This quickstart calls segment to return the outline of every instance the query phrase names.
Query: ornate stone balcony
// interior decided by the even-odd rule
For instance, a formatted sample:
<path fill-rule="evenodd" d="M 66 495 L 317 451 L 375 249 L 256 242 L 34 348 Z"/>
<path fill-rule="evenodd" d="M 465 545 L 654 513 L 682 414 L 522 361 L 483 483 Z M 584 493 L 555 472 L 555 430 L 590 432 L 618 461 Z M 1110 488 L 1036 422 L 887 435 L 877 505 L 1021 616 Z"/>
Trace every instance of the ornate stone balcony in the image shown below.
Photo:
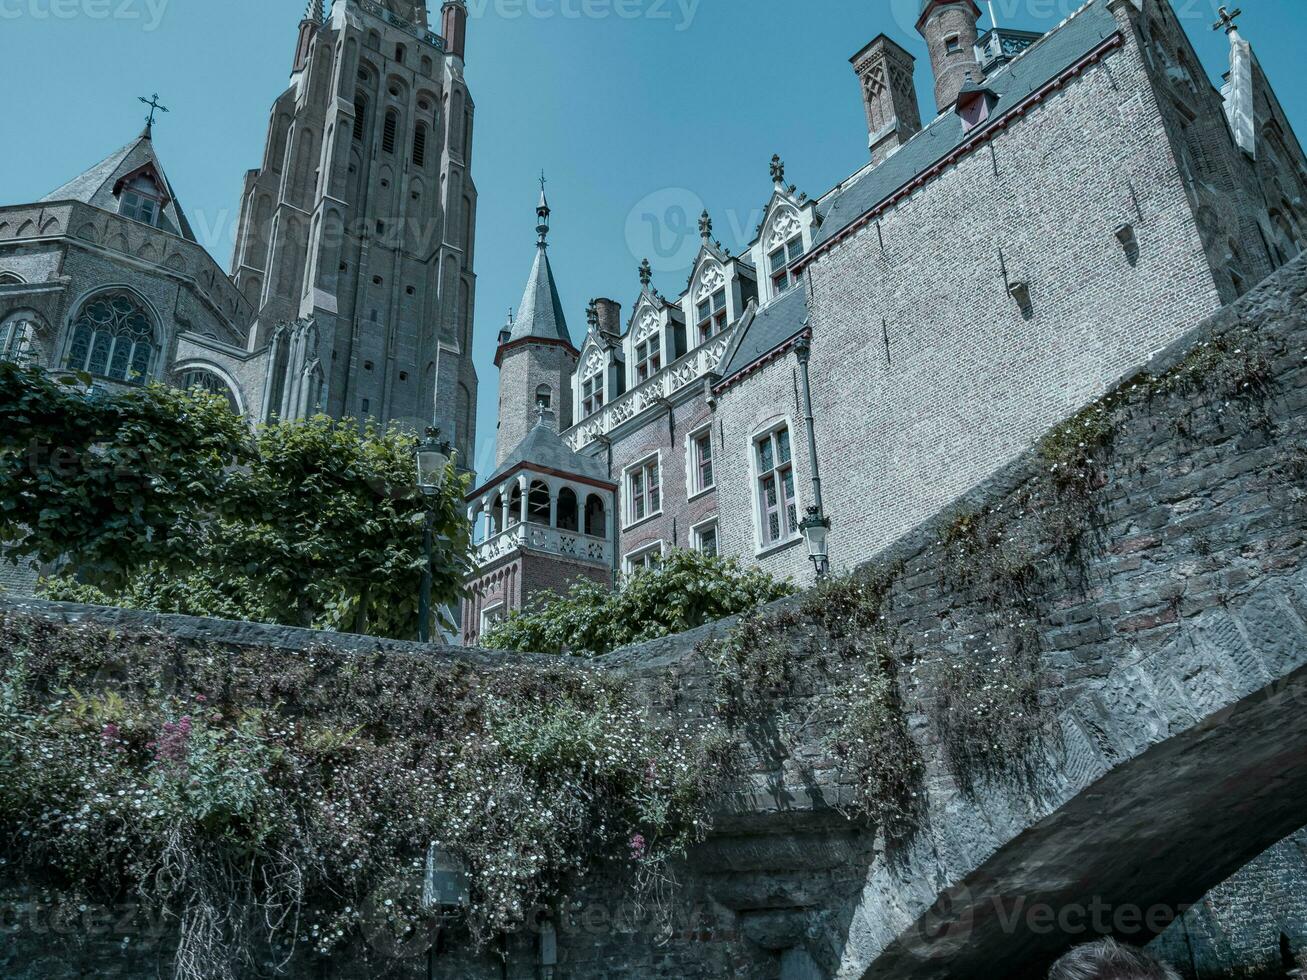
<path fill-rule="evenodd" d="M 672 397 L 717 369 L 734 335 L 737 325 L 732 326 L 673 363 L 645 382 L 630 390 L 562 435 L 563 439 L 575 451 L 579 452 L 582 448 L 659 403 Z"/>
<path fill-rule="evenodd" d="M 475 561 L 478 567 L 484 567 L 520 548 L 525 548 L 538 552 L 611 566 L 612 562 L 612 543 L 602 538 L 532 523 L 519 523 L 504 531 L 490 537 L 476 547 Z"/>
<path fill-rule="evenodd" d="M 403 19 L 372 0 L 349 0 L 359 8 L 417 39 L 435 47 L 443 53 L 445 49 L 445 41 L 441 36 Z"/>

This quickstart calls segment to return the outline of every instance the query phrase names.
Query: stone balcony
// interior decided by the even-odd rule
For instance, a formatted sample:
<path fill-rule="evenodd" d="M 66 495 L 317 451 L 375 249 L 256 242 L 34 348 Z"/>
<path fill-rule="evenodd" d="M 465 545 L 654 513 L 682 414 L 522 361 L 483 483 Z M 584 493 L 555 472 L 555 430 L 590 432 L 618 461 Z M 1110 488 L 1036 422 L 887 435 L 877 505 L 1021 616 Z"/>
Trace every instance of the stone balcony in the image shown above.
<path fill-rule="evenodd" d="M 674 396 L 718 369 L 738 325 L 733 325 L 706 343 L 688 353 L 646 381 L 630 390 L 563 434 L 564 441 L 576 452 L 652 407 Z"/>
<path fill-rule="evenodd" d="M 613 561 L 612 543 L 603 538 L 533 523 L 518 523 L 478 544 L 475 550 L 475 564 L 482 569 L 516 550 L 523 548 L 541 553 L 611 566 Z"/>
<path fill-rule="evenodd" d="M 425 29 L 400 17 L 379 4 L 370 0 L 349 0 L 352 4 L 419 40 L 436 48 L 443 53 L 445 49 L 445 41 L 440 35 Z"/>

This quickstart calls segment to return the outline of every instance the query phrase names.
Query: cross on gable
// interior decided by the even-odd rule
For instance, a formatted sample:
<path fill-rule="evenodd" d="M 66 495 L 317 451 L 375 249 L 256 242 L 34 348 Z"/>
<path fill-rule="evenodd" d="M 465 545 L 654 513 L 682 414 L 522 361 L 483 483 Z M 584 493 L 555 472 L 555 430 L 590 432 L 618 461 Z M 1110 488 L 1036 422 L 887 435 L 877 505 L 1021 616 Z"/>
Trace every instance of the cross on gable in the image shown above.
<path fill-rule="evenodd" d="M 1242 15 L 1242 10 L 1238 8 L 1231 12 L 1226 6 L 1221 6 L 1218 11 L 1219 20 L 1213 26 L 1213 30 L 1225 30 L 1227 34 L 1234 32 L 1237 28 L 1236 19 Z"/>
<path fill-rule="evenodd" d="M 152 132 L 152 129 L 155 119 L 156 112 L 168 113 L 170 110 L 159 102 L 159 98 L 158 93 L 154 93 L 151 98 L 139 97 L 139 101 L 150 107 L 150 113 L 146 121 L 146 126 L 145 133 L 148 137 Z"/>

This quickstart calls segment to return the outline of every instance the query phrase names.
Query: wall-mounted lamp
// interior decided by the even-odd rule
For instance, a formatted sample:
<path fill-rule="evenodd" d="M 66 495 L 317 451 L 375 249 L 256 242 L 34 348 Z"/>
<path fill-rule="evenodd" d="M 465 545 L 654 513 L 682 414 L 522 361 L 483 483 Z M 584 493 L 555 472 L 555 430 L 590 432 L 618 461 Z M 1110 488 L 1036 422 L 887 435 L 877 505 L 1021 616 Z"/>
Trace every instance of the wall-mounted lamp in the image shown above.
<path fill-rule="evenodd" d="M 1137 262 L 1140 253 L 1139 244 L 1134 225 L 1128 221 L 1118 225 L 1114 232 L 1115 236 L 1125 253 L 1129 262 L 1133 265 Z"/>

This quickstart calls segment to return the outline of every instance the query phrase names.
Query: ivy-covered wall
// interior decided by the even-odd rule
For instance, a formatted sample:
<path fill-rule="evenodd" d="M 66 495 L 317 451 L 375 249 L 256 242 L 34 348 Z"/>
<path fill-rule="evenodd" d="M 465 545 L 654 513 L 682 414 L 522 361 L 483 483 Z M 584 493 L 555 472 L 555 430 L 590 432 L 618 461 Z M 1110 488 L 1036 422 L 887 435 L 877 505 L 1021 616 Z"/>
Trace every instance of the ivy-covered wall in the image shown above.
<path fill-rule="evenodd" d="M 453 772 L 424 725 L 450 725 L 455 760 L 489 759 L 523 777 L 539 821 L 522 841 L 548 844 L 549 874 L 523 893 L 540 911 L 399 933 L 385 911 L 343 912 L 352 937 L 325 955 L 295 961 L 293 976 L 498 978 L 859 978 L 873 968 L 893 977 L 1039 975 L 1054 954 L 1086 933 L 1043 926 L 1027 913 L 1105 900 L 1109 926 L 1131 900 L 1174 914 L 1300 825 L 1307 795 L 1307 712 L 1302 711 L 1307 665 L 1307 261 L 1302 258 L 1126 380 L 1103 401 L 1050 433 L 1027 456 L 947 509 L 859 573 L 746 619 L 647 644 L 588 664 L 427 649 L 239 625 L 50 606 L 7 607 L 6 630 L 39 628 L 120 652 L 136 690 L 179 696 L 198 661 L 225 654 L 225 705 L 259 704 L 276 723 L 259 736 L 280 739 L 286 703 L 328 703 L 336 723 L 356 717 L 371 747 L 401 742 L 444 780 Z M 6 977 L 153 976 L 149 909 L 44 907 L 32 876 L 15 873 L 18 844 L 3 855 L 22 906 L 4 909 Z M 1227 976 L 1231 955 L 1253 965 L 1303 953 L 1292 904 L 1267 894 L 1263 873 L 1222 885 L 1257 922 L 1214 953 L 1168 940 L 1160 947 L 1200 980 Z M 474 841 L 500 790 L 461 784 L 459 842 Z M 712 823 L 683 859 L 646 863 L 659 828 L 681 835 L 689 818 Z M 261 669 L 280 679 L 313 656 L 322 684 L 254 683 Z M 134 650 L 158 642 L 162 630 L 170 666 L 162 675 Z M 1114 929 L 1138 942 L 1169 922 L 1165 915 Z M 50 657 L 31 675 L 52 690 L 70 677 Z M 568 833 L 554 838 L 553 800 L 568 805 Z M 176 760 L 125 738 L 149 767 Z M 556 936 L 557 964 L 550 960 L 538 923 L 548 918 Z M 161 950 L 170 957 L 176 922 L 163 920 Z M 614 712 L 587 741 L 592 708 Z M 500 866 L 483 862 L 475 878 L 484 891 Z M 249 967 L 241 976 L 269 971 L 273 950 Z M 84 697 L 121 675 L 93 675 Z M 318 944 L 308 925 L 294 931 L 302 946 Z M 288 751 L 321 751 L 297 736 Z M 422 690 L 444 699 L 421 711 Z M 28 698 L 28 718 L 51 709 Z M 468 732 L 484 750 L 466 756 Z"/>

